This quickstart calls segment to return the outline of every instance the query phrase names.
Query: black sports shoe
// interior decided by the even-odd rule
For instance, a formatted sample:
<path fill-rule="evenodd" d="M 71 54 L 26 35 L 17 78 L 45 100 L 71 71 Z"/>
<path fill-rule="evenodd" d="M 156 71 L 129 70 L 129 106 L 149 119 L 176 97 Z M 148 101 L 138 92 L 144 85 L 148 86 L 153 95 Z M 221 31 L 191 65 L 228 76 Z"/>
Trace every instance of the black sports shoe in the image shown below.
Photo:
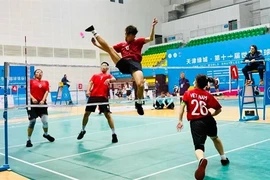
<path fill-rule="evenodd" d="M 54 142 L 55 139 L 51 136 L 49 134 L 47 135 L 43 134 L 43 137 L 47 139 L 48 141 L 53 142 Z"/>
<path fill-rule="evenodd" d="M 135 108 L 137 109 L 137 113 L 140 115 L 144 115 L 144 111 L 142 107 L 142 104 L 140 104 L 136 102 L 135 103 Z"/>
<path fill-rule="evenodd" d="M 117 135 L 116 134 L 112 134 L 112 143 L 117 143 L 118 142 Z"/>
<path fill-rule="evenodd" d="M 26 147 L 32 147 L 33 145 L 31 142 L 31 140 L 28 140 L 26 144 Z"/>
<path fill-rule="evenodd" d="M 91 31 L 95 30 L 93 25 L 92 25 L 86 29 L 84 30 L 87 32 L 93 32 Z"/>
<path fill-rule="evenodd" d="M 81 131 L 78 136 L 77 139 L 79 140 L 83 138 L 86 132 L 85 130 L 83 131 Z"/>
<path fill-rule="evenodd" d="M 227 157 L 226 160 L 221 160 L 221 164 L 224 166 L 227 166 L 225 165 L 229 164 L 229 159 Z"/>
<path fill-rule="evenodd" d="M 206 158 L 205 160 L 204 158 L 202 159 L 201 160 L 197 169 L 195 172 L 195 179 L 198 180 L 203 180 L 205 176 L 205 170 L 208 162 Z"/>

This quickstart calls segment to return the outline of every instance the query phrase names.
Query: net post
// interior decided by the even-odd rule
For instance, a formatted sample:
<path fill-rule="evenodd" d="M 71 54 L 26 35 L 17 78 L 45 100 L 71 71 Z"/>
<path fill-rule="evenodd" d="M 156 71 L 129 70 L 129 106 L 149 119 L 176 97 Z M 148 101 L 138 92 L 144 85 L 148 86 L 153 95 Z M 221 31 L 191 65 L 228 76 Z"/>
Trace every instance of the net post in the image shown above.
<path fill-rule="evenodd" d="M 76 104 L 79 104 L 79 90 L 78 86 L 80 85 L 76 84 Z"/>
<path fill-rule="evenodd" d="M 2 171 L 10 169 L 10 168 L 8 160 L 8 86 L 9 70 L 9 64 L 8 62 L 4 62 L 4 110 L 3 114 L 4 124 L 4 131 L 5 153 L 4 151 L 5 157 L 5 163 L 4 165 L 0 167 L 0 171 Z"/>

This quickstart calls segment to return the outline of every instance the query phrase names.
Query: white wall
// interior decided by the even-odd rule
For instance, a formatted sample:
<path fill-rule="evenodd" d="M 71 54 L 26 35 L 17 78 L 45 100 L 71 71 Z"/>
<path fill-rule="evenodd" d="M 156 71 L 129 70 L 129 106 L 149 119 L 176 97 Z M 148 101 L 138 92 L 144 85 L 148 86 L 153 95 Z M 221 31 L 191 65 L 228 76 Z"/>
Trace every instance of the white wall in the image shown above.
<path fill-rule="evenodd" d="M 240 4 L 239 7 L 240 18 L 239 19 L 240 22 L 238 23 L 239 27 L 237 28 L 244 28 L 248 27 L 253 26 L 253 15 L 251 11 L 252 10 L 252 6 L 250 5 L 244 5 Z"/>
<path fill-rule="evenodd" d="M 212 11 L 211 11 L 197 15 L 191 16 L 174 21 L 165 23 L 162 26 L 163 35 L 166 36 L 172 34 L 183 33 L 184 35 L 184 40 L 186 41 L 189 39 L 190 31 L 193 30 L 210 27 L 220 25 L 221 29 L 222 28 L 224 24 L 228 24 L 228 20 L 229 21 L 233 19 L 239 19 L 239 5 L 236 5 Z"/>
<path fill-rule="evenodd" d="M 234 0 L 211 0 L 211 8 L 213 9 L 214 8 L 218 8 L 234 4 Z"/>
<path fill-rule="evenodd" d="M 263 17 L 261 21 L 262 24 L 267 23 L 270 21 L 270 8 L 269 10 L 270 6 L 270 1 L 268 0 L 260 0 L 260 5 L 259 9 L 262 9 L 260 10 L 261 16 L 262 17 Z"/>
<path fill-rule="evenodd" d="M 27 45 L 36 49 L 35 54 L 27 58 L 29 63 L 62 64 L 77 65 L 75 64 L 88 65 L 100 65 L 100 57 L 103 58 L 100 54 L 100 50 L 94 47 L 90 42 L 91 34 L 87 34 L 83 40 L 80 36 L 80 32 L 84 31 L 84 29 L 93 24 L 97 30 L 99 34 L 103 36 L 110 45 L 124 40 L 124 30 L 126 26 L 132 24 L 138 27 L 139 32 L 137 36 L 149 36 L 153 18 L 157 17 L 162 23 L 163 19 L 163 7 L 154 0 L 124 0 L 124 4 L 119 4 L 118 1 L 114 3 L 109 0 L 0 0 L 0 61 L 1 65 L 4 61 L 15 62 L 24 62 L 23 52 L 24 40 L 24 36 L 27 36 Z M 88 81 L 89 77 L 96 71 L 84 71 L 73 68 L 55 68 L 42 67 L 44 72 L 44 78 L 49 80 L 54 89 L 65 73 L 66 73 L 73 84 L 83 81 Z M 54 56 L 55 48 L 60 48 L 69 53 L 73 49 L 81 51 L 84 50 L 92 50 L 86 57 L 87 53 L 81 53 L 78 58 L 74 57 L 64 56 L 61 58 Z M 18 50 L 10 50 L 13 56 L 4 54 L 5 50 L 1 51 L 3 45 L 15 45 Z M 39 52 L 37 47 L 49 47 L 52 53 L 44 57 L 38 55 Z M 156 33 L 161 35 L 161 22 L 156 28 Z M 98 72 L 100 68 L 95 68 Z"/>
<path fill-rule="evenodd" d="M 200 12 L 204 12 L 211 9 L 211 1 L 209 0 L 202 0 L 197 2 L 186 6 L 186 12 L 182 14 L 185 15 L 183 16 L 188 15 Z"/>

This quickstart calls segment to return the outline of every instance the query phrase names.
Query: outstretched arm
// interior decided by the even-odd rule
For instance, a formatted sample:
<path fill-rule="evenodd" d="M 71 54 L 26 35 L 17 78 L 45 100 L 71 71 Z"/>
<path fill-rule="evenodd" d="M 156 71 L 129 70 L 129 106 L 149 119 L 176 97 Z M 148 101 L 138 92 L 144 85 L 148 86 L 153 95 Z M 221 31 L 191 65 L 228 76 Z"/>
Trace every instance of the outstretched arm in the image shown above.
<path fill-rule="evenodd" d="M 152 29 L 149 37 L 145 38 L 145 43 L 147 43 L 154 40 L 154 36 L 155 32 L 154 34 L 155 28 L 155 26 L 158 22 L 159 21 L 155 18 L 153 21 L 152 25 Z"/>
<path fill-rule="evenodd" d="M 106 52 L 107 52 L 103 47 L 98 44 L 97 43 L 95 39 L 93 37 L 91 40 L 93 44 L 93 45 Z"/>

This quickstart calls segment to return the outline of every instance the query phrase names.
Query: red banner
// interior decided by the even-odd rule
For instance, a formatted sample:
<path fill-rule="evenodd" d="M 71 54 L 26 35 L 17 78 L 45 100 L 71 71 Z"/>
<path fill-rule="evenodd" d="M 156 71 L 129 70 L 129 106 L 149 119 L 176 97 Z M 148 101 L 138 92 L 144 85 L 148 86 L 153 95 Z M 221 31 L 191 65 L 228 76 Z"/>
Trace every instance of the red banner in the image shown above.
<path fill-rule="evenodd" d="M 236 65 L 232 65 L 234 66 L 230 66 L 230 71 L 232 80 L 233 79 L 238 79 L 239 78 L 238 69 Z"/>

